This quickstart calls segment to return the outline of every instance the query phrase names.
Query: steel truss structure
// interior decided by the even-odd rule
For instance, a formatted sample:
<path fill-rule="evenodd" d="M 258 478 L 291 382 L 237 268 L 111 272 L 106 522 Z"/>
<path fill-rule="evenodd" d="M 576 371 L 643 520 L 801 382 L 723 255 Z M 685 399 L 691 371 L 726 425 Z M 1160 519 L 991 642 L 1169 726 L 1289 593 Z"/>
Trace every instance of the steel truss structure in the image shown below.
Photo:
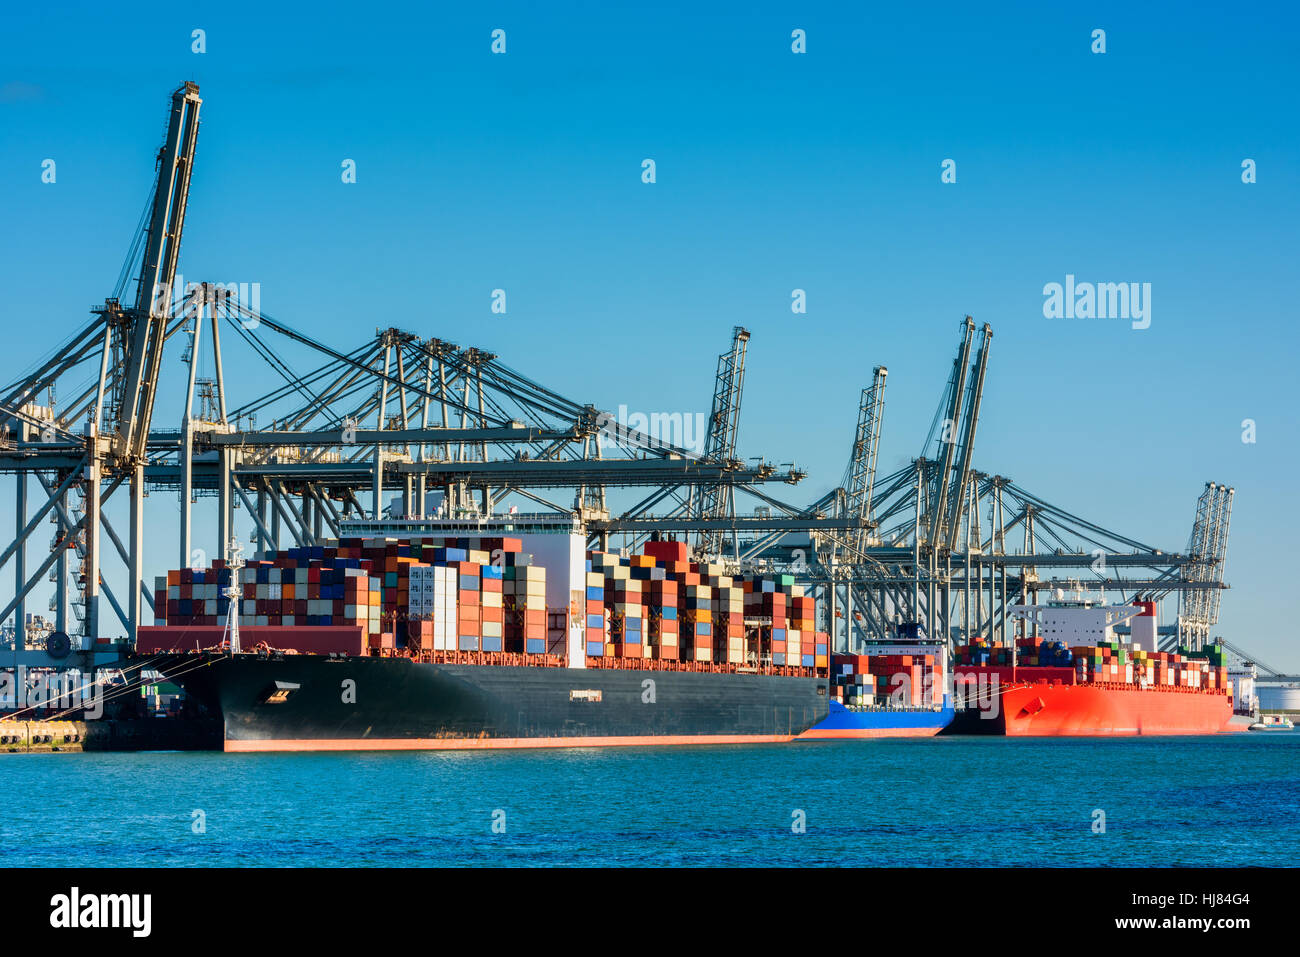
<path fill-rule="evenodd" d="M 188 82 L 173 93 L 157 180 L 113 296 L 92 310 L 92 320 L 27 375 L 3 388 L 0 471 L 15 478 L 15 537 L 0 555 L 0 566 L 14 562 L 14 589 L 0 613 L 22 635 L 27 597 L 47 573 L 55 584 L 56 629 L 81 636 L 80 661 L 93 663 L 93 639 L 114 631 L 129 635 L 147 619 L 152 593 L 144 580 L 146 501 L 179 503 L 180 535 L 168 552 L 182 567 L 194 561 L 193 505 L 203 496 L 216 498 L 217 522 L 209 557 L 225 557 L 241 507 L 258 549 L 303 545 L 338 536 L 344 521 L 473 517 L 499 512 L 512 495 L 544 510 L 578 517 L 594 546 L 677 533 L 697 539 L 699 553 L 733 565 L 791 571 L 820 593 L 839 647 L 890 636 L 899 621 L 922 621 L 933 634 L 1009 638 L 1008 607 L 1081 578 L 1130 599 L 1179 593 L 1188 635 L 1202 641 L 1217 615 L 1231 499 L 1194 531 L 1188 554 L 1170 554 L 1092 523 L 1023 489 L 1006 477 L 974 469 L 974 444 L 993 333 L 967 317 L 943 398 L 921 457 L 878 480 L 876 466 L 883 418 L 886 369 L 878 366 L 863 396 L 842 486 L 808 506 L 790 505 L 767 490 L 806 477 L 796 466 L 736 458 L 749 331 L 738 326 L 719 362 L 703 454 L 632 429 L 590 403 L 577 402 L 514 369 L 490 352 L 386 326 L 352 349 L 336 349 L 261 311 L 231 288 L 211 282 L 174 288 L 198 133 L 199 88 Z M 223 365 L 222 334 L 261 361 L 276 384 L 258 395 L 233 401 Z M 168 428 L 157 405 L 163 351 L 178 338 L 184 342 L 185 390 Z M 130 498 L 128 527 L 114 529 L 103 507 L 122 488 Z M 105 557 L 122 562 L 129 587 L 116 595 L 101 574 Z M 57 529 L 43 557 L 35 529 L 48 518 Z M 622 489 L 632 505 L 611 511 L 610 489 Z M 200 355 L 211 356 L 214 377 L 199 376 Z M 137 281 L 133 306 L 122 303 L 131 276 Z"/>

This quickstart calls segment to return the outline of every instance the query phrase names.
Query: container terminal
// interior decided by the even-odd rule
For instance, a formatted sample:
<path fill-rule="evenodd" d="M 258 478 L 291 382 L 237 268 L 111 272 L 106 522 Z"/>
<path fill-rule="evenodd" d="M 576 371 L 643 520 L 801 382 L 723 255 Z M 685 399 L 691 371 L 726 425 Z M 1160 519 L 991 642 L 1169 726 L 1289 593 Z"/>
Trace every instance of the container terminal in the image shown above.
<path fill-rule="evenodd" d="M 979 709 L 958 681 L 998 677 L 1015 711 L 979 730 L 1007 734 L 1195 732 L 1258 718 L 1257 690 L 1290 679 L 1212 632 L 1219 619 L 1234 489 L 1206 482 L 1185 550 L 1164 550 L 1086 519 L 975 463 L 975 439 L 994 337 L 967 315 L 933 422 L 917 456 L 891 474 L 876 474 L 888 370 L 877 365 L 864 386 L 841 483 L 811 504 L 792 501 L 806 474 L 794 464 L 737 457 L 749 331 L 738 326 L 717 363 L 702 453 L 537 382 L 488 351 L 387 326 L 354 345 L 329 345 L 264 312 L 237 284 L 181 281 L 180 254 L 199 138 L 200 89 L 188 81 L 172 92 L 155 179 L 116 286 L 74 335 L 2 389 L 0 471 L 13 480 L 16 532 L 0 556 L 15 572 L 0 615 L 0 751 L 175 747 L 250 749 L 314 741 L 349 748 L 377 721 L 395 747 L 608 739 L 607 743 L 869 737 L 959 730 Z M 324 671 L 379 679 L 399 704 L 386 714 L 323 717 L 310 686 Z M 223 372 L 223 332 L 236 351 L 272 388 L 257 395 L 233 395 Z M 176 541 L 146 531 L 154 508 L 180 513 Z M 650 723 L 637 703 L 647 674 L 667 699 Z M 198 505 L 215 505 L 215 535 L 201 543 L 193 521 Z M 28 610 L 47 591 L 49 619 Z M 1176 609 L 1167 625 L 1156 619 L 1162 602 Z M 429 716 L 430 700 L 457 703 Z"/>

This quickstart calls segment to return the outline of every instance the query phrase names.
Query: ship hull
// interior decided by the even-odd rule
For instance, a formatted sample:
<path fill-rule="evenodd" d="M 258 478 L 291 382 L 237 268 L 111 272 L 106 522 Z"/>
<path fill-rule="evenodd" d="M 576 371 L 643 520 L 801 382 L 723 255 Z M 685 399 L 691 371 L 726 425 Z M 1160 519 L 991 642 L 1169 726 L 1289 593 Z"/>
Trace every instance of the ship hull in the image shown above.
<path fill-rule="evenodd" d="M 798 740 L 841 740 L 907 737 L 933 737 L 950 724 L 954 716 L 954 710 L 950 703 L 939 710 L 859 710 L 847 708 L 837 702 L 831 702 L 830 711 L 825 719 L 799 736 Z"/>
<path fill-rule="evenodd" d="M 421 663 L 402 658 L 330 658 L 326 656 L 287 655 L 282 658 L 208 655 L 166 655 L 155 666 L 222 721 L 224 751 L 445 750 L 788 742 L 821 721 L 828 714 L 826 678 L 690 672 Z"/>
<path fill-rule="evenodd" d="M 956 734 L 988 734 L 1008 736 L 1114 736 L 1214 734 L 1239 730 L 1232 720 L 1231 698 L 1223 694 L 1178 690 L 1145 689 L 1108 685 L 1086 684 L 1075 685 L 1035 683 L 1003 687 L 996 699 L 999 706 L 986 709 L 968 708 L 959 712 L 949 730 Z"/>

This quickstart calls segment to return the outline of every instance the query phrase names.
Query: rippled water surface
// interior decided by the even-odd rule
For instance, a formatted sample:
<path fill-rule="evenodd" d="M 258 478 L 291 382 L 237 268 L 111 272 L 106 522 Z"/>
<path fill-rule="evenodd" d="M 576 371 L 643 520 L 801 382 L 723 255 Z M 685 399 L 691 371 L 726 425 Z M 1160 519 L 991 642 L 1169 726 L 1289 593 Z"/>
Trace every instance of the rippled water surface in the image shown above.
<path fill-rule="evenodd" d="M 0 755 L 6 799 L 0 814 L 0 864 L 120 866 L 730 865 L 1300 865 L 1300 733 L 1258 733 L 1199 738 L 1020 740 L 955 738 L 780 745 L 460 753 L 237 755 L 192 753 Z M 1104 812 L 1105 833 L 1093 833 L 1098 811 Z"/>

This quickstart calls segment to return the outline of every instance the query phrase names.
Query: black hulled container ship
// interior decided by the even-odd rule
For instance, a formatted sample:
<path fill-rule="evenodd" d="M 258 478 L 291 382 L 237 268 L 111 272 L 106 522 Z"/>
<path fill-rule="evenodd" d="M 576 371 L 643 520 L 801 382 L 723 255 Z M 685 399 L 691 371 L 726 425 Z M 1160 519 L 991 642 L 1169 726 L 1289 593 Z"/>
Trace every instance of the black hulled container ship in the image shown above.
<path fill-rule="evenodd" d="M 789 742 L 825 720 L 829 710 L 829 652 L 827 635 L 814 629 L 815 603 L 787 575 L 731 575 L 719 564 L 690 561 L 684 542 L 647 542 L 641 555 L 587 551 L 581 526 L 570 516 L 515 516 L 363 523 L 328 545 L 263 551 L 249 561 L 172 571 L 155 583 L 156 626 L 139 628 L 135 651 L 222 723 L 226 751 L 399 750 Z"/>

